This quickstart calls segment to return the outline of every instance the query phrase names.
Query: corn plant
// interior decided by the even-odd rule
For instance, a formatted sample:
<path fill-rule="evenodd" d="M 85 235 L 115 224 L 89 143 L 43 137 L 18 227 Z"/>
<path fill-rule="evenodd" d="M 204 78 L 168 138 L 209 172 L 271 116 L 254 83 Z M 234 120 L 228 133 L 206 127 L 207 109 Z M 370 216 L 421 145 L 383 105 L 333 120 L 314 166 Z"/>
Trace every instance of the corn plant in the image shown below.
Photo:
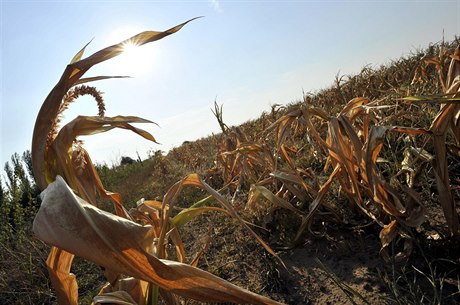
<path fill-rule="evenodd" d="M 414 242 L 405 232 L 411 227 L 419 227 L 425 220 L 424 205 L 416 189 L 417 173 L 422 165 L 432 162 L 439 198 L 449 231 L 453 235 L 459 235 L 458 215 L 455 208 L 447 164 L 448 153 L 458 155 L 460 140 L 460 108 L 457 97 L 460 85 L 460 51 L 459 47 L 450 57 L 441 47 L 440 57 L 425 57 L 415 70 L 416 76 L 412 83 L 424 81 L 426 65 L 435 65 L 443 93 L 436 96 L 417 96 L 402 98 L 403 102 L 410 107 L 417 103 L 427 102 L 440 104 L 440 109 L 432 121 L 431 126 L 402 126 L 388 124 L 399 117 L 404 118 L 405 113 L 399 104 L 400 100 L 393 104 L 384 99 L 372 101 L 365 97 L 357 97 L 350 100 L 336 116 L 330 115 L 324 110 L 309 103 L 302 104 L 290 110 L 267 128 L 267 132 L 273 132 L 276 144 L 273 154 L 276 161 L 269 174 L 258 178 L 258 183 L 252 185 L 248 203 L 249 208 L 257 209 L 256 202 L 262 198 L 272 203 L 275 208 L 286 208 L 302 220 L 293 244 L 299 241 L 304 231 L 310 228 L 312 221 L 321 207 L 333 211 L 324 198 L 335 181 L 339 186 L 341 191 L 358 210 L 381 226 L 380 238 L 382 245 L 381 254 L 386 260 L 390 259 L 389 246 L 399 235 L 405 240 L 403 248 L 395 257 L 404 260 L 411 252 Z M 382 149 L 391 149 L 385 147 L 385 140 L 389 133 L 405 138 L 404 144 L 404 158 L 401 163 L 391 165 L 401 170 L 391 175 L 383 171 L 383 164 L 388 163 L 381 155 Z M 304 168 L 295 158 L 304 146 L 309 146 L 313 157 L 323 164 L 325 178 L 321 184 L 309 168 Z M 415 144 L 417 137 L 432 138 L 434 150 L 433 155 Z M 338 78 L 337 85 L 340 94 L 335 97 L 343 100 L 342 83 Z M 406 175 L 405 183 L 398 182 L 397 176 Z M 331 104 L 341 104 L 336 100 L 331 100 Z M 447 139 L 453 139 L 454 143 L 448 143 Z M 263 145 L 263 139 L 258 145 Z M 407 115 L 413 115 L 408 111 Z"/>
<path fill-rule="evenodd" d="M 66 68 L 59 81 L 46 98 L 39 112 L 35 125 L 32 144 L 32 160 L 35 179 L 42 192 L 42 203 L 33 225 L 34 233 L 42 240 L 52 246 L 47 262 L 50 279 L 55 290 L 59 304 L 78 304 L 77 280 L 70 270 L 74 255 L 87 259 L 103 267 L 108 282 L 94 299 L 94 304 L 157 304 L 160 297 L 167 304 L 179 304 L 178 296 L 206 302 L 224 302 L 258 304 L 276 304 L 280 303 L 238 287 L 195 266 L 199 256 L 187 265 L 184 247 L 178 230 L 187 222 L 204 212 L 217 211 L 225 213 L 238 220 L 272 255 L 277 256 L 242 219 L 225 199 L 193 173 L 172 186 L 161 201 L 141 200 L 136 208 L 128 211 L 123 207 L 121 195 L 106 191 L 88 154 L 78 136 L 95 134 L 118 128 L 130 130 L 148 140 L 155 142 L 155 138 L 150 133 L 135 127 L 130 123 L 150 123 L 149 120 L 131 116 L 104 117 L 105 105 L 101 95 L 95 88 L 82 84 L 114 77 L 103 76 L 83 78 L 84 74 L 94 65 L 119 55 L 126 43 L 141 45 L 161 39 L 180 30 L 190 20 L 163 32 L 149 31 L 143 32 L 120 43 L 101 50 L 86 58 L 82 58 L 86 47 L 77 53 Z M 98 104 L 99 116 L 80 116 L 59 129 L 60 117 L 69 104 L 82 95 L 92 95 Z M 221 206 L 205 206 L 209 200 L 202 201 L 174 216 L 170 213 L 183 187 L 195 187 L 206 190 Z M 108 198 L 113 202 L 115 214 L 100 209 L 97 202 L 101 198 Z M 174 245 L 177 261 L 170 260 L 172 255 L 168 249 L 169 244 Z"/>
<path fill-rule="evenodd" d="M 435 155 L 433 161 L 433 167 L 435 171 L 436 184 L 440 198 L 440 203 L 443 209 L 447 224 L 452 235 L 460 235 L 460 225 L 450 185 L 450 180 L 447 162 L 447 155 L 449 146 L 452 154 L 458 154 L 460 143 L 460 101 L 459 97 L 460 85 L 460 47 L 457 47 L 454 52 L 450 57 L 451 59 L 446 73 L 445 70 L 449 57 L 445 49 L 442 48 L 438 57 L 428 57 L 423 59 L 423 64 L 420 69 L 419 74 L 415 74 L 414 80 L 423 79 L 427 65 L 435 65 L 443 93 L 439 95 L 407 97 L 406 100 L 417 102 L 428 102 L 440 104 L 440 109 L 428 130 L 433 140 L 435 151 Z M 454 145 L 447 145 L 447 136 L 451 133 L 455 141 Z"/>

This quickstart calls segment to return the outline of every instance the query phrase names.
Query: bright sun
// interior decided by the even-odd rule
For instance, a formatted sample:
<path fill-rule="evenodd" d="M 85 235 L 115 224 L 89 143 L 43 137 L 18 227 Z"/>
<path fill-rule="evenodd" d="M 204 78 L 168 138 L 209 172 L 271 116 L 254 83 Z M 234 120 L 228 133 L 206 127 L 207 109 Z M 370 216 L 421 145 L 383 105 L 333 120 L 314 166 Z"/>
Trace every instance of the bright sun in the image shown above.
<path fill-rule="evenodd" d="M 159 46 L 158 44 L 154 45 L 149 45 L 137 46 L 136 44 L 127 42 L 123 47 L 123 52 L 112 61 L 113 73 L 119 75 L 137 77 L 152 72 L 158 62 L 158 57 L 160 53 Z M 113 41 L 119 42 L 132 36 L 142 31 L 124 30 L 115 32 Z"/>

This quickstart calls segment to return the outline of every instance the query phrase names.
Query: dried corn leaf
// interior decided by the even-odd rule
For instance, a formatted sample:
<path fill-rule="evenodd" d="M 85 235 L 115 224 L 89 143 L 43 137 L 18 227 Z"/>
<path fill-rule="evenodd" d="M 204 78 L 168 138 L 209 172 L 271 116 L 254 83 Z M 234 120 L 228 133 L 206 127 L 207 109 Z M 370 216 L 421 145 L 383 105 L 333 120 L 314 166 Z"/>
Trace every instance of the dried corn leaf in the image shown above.
<path fill-rule="evenodd" d="M 434 104 L 459 104 L 460 102 L 460 97 L 449 97 L 452 95 L 446 95 L 442 94 L 444 95 L 430 95 L 422 96 L 424 95 L 418 96 L 414 96 L 406 97 L 402 98 L 402 100 L 414 102 L 420 102 Z"/>
<path fill-rule="evenodd" d="M 276 127 L 276 140 L 278 147 L 282 144 L 288 135 L 288 133 L 290 130 L 288 127 L 292 125 L 293 122 L 299 118 L 302 114 L 302 109 L 298 108 L 283 116 L 277 120 L 266 129 L 266 131 L 269 131 Z"/>
<path fill-rule="evenodd" d="M 366 104 L 370 101 L 366 98 L 362 97 L 358 97 L 349 101 L 345 107 L 344 107 L 340 113 L 340 115 L 346 116 L 350 118 L 351 121 L 354 121 L 355 117 L 365 110 L 366 109 L 361 107 Z"/>
<path fill-rule="evenodd" d="M 379 235 L 381 243 L 381 249 L 380 251 L 382 256 L 386 261 L 390 261 L 390 256 L 388 250 L 390 243 L 397 237 L 398 233 L 398 224 L 396 220 L 392 220 L 389 224 L 384 226 Z"/>
<path fill-rule="evenodd" d="M 310 226 L 312 218 L 318 209 L 336 176 L 339 174 L 342 169 L 342 167 L 338 165 L 331 174 L 328 179 L 321 187 L 316 198 L 310 205 L 310 210 L 308 214 L 303 218 L 300 226 L 294 239 L 293 246 L 294 246 L 299 242 L 302 235 L 306 228 Z"/>
<path fill-rule="evenodd" d="M 141 33 L 117 44 L 106 48 L 97 52 L 85 59 L 81 59 L 85 50 L 86 46 L 75 55 L 71 62 L 66 68 L 59 81 L 46 98 L 38 114 L 35 124 L 32 142 L 32 160 L 34 176 L 40 189 L 45 189 L 48 183 L 46 179 L 47 173 L 47 169 L 50 165 L 46 163 L 46 153 L 47 149 L 46 142 L 48 135 L 52 129 L 54 122 L 59 112 L 62 100 L 64 96 L 70 88 L 78 83 L 82 77 L 92 66 L 121 54 L 124 45 L 128 42 L 132 42 L 140 45 L 157 40 L 174 33 L 178 31 L 186 24 L 192 20 L 190 20 L 163 32 L 158 32 L 150 31 Z"/>
<path fill-rule="evenodd" d="M 76 82 L 75 82 L 74 86 L 75 86 L 86 83 L 102 80 L 112 79 L 129 78 L 131 77 L 127 76 L 98 76 L 96 77 L 92 77 L 82 78 Z"/>
<path fill-rule="evenodd" d="M 66 134 L 70 127 L 61 131 L 61 140 L 53 142 L 50 147 L 47 138 L 54 125 L 55 120 L 60 111 L 63 98 L 69 89 L 78 84 L 102 79 L 115 78 L 110 76 L 99 76 L 87 78 L 81 77 L 94 65 L 118 55 L 122 52 L 124 44 L 129 43 L 140 45 L 160 39 L 181 29 L 190 20 L 163 32 L 144 32 L 137 35 L 116 45 L 106 48 L 92 55 L 85 59 L 81 59 L 86 46 L 76 54 L 65 70 L 59 81 L 44 101 L 36 120 L 32 143 L 32 161 L 35 178 L 39 187 L 43 189 L 53 180 L 56 173 L 64 174 L 70 185 L 79 192 L 81 196 L 95 204 L 95 193 L 96 189 L 104 197 L 109 197 L 114 201 L 117 215 L 129 218 L 130 217 L 121 204 L 121 196 L 105 191 L 88 154 L 82 147 L 72 150 L 70 140 Z M 73 255 L 53 247 L 47 262 L 49 271 L 53 279 L 53 284 L 57 289 L 58 303 L 63 304 L 77 304 L 76 282 L 73 276 L 69 273 Z M 88 130 L 80 125 L 80 134 L 90 134 L 104 131 L 114 128 L 97 122 L 95 126 L 87 122 Z M 147 133 L 131 126 L 125 122 L 115 120 L 109 123 L 116 127 L 129 129 L 149 139 L 154 141 L 153 137 Z M 65 146 L 70 149 L 64 151 Z"/>
<path fill-rule="evenodd" d="M 70 78 L 74 77 L 74 76 L 79 78 L 88 70 L 93 66 L 107 60 L 119 55 L 123 52 L 125 44 L 132 44 L 138 46 L 158 40 L 177 32 L 186 24 L 200 17 L 198 17 L 189 20 L 183 23 L 172 28 L 162 32 L 152 31 L 146 31 L 133 36 L 115 45 L 108 47 L 97 52 L 86 58 L 72 63 L 73 70 L 71 74 Z"/>
<path fill-rule="evenodd" d="M 296 197 L 303 203 L 309 198 L 313 198 L 317 195 L 317 191 L 311 186 L 307 183 L 305 181 L 301 176 L 299 170 L 285 171 L 276 170 L 269 175 L 284 183 L 283 184 L 289 191 L 292 194 Z M 301 185 L 301 188 L 297 187 Z"/>
<path fill-rule="evenodd" d="M 298 152 L 294 149 L 284 144 L 281 144 L 279 147 L 281 153 L 284 158 L 288 163 L 291 168 L 295 170 L 296 168 L 296 166 L 294 162 L 290 156 L 289 157 L 289 152 L 297 153 L 295 152 Z"/>
<path fill-rule="evenodd" d="M 430 128 L 433 135 L 433 139 L 435 151 L 433 163 L 436 181 L 436 185 L 438 190 L 439 198 L 447 224 L 452 234 L 456 235 L 460 234 L 460 226 L 450 185 L 450 180 L 447 162 L 447 151 L 446 144 L 447 134 L 449 130 L 452 130 L 457 141 L 460 141 L 460 129 L 458 125 L 458 117 L 460 114 L 460 105 L 451 103 L 442 105 Z M 451 93 L 458 92 L 460 84 L 459 75 L 448 90 Z"/>
<path fill-rule="evenodd" d="M 370 188 L 372 192 L 374 201 L 379 203 L 386 212 L 387 213 L 394 216 L 403 216 L 406 210 L 403 205 L 398 191 L 396 190 L 381 177 L 377 168 L 376 162 L 381 149 L 382 149 L 384 136 L 388 129 L 387 127 L 381 126 L 374 126 L 369 133 L 369 138 L 363 150 L 365 158 L 363 163 L 365 166 L 365 171 Z"/>
<path fill-rule="evenodd" d="M 207 302 L 227 302 L 253 304 L 281 304 L 238 287 L 202 270 L 184 264 L 166 260 L 158 260 L 153 254 L 154 236 L 150 226 L 142 226 L 128 220 L 103 211 L 87 203 L 75 195 L 60 176 L 43 192 L 43 201 L 37 216 L 34 221 L 33 230 L 38 237 L 47 243 L 53 245 L 105 267 L 120 273 L 132 276 L 138 279 L 151 282 L 168 291 L 185 297 Z M 199 180 L 191 178 L 187 181 L 193 185 L 198 184 Z"/>
<path fill-rule="evenodd" d="M 457 47 L 454 52 L 455 53 L 451 55 L 451 60 L 448 71 L 447 75 L 446 84 L 446 88 L 451 88 L 453 87 L 455 82 L 458 82 L 458 76 L 460 76 L 460 46 L 457 46 Z M 452 88 L 450 92 L 457 91 L 459 90 L 452 90 Z"/>
<path fill-rule="evenodd" d="M 183 210 L 178 214 L 172 218 L 172 221 L 175 226 L 179 229 L 189 222 L 194 219 L 198 216 L 205 213 L 210 212 L 221 212 L 230 215 L 227 210 L 221 208 L 215 207 L 200 207 L 196 208 L 188 208 Z"/>
<path fill-rule="evenodd" d="M 197 174 L 190 174 L 170 188 L 164 198 L 163 204 L 168 204 L 171 208 L 175 198 L 177 197 L 182 188 L 188 186 L 199 188 L 204 190 L 209 193 L 212 197 L 216 199 L 222 207 L 230 216 L 235 218 L 255 239 L 272 255 L 278 259 L 284 267 L 284 263 L 274 251 L 273 251 L 269 245 L 265 243 L 261 237 L 251 229 L 248 225 L 235 210 L 231 204 L 221 195 L 200 178 Z M 160 243 L 162 239 L 160 235 Z"/>
<path fill-rule="evenodd" d="M 287 209 L 299 215 L 304 215 L 305 213 L 300 210 L 296 208 L 290 203 L 282 198 L 279 197 L 273 194 L 270 190 L 265 187 L 261 185 L 253 184 L 251 186 L 250 193 L 247 205 L 249 208 L 253 208 L 255 206 L 255 202 L 259 201 L 260 196 L 262 196 L 267 200 L 271 202 L 275 206 Z"/>
<path fill-rule="evenodd" d="M 47 259 L 48 272 L 50 280 L 56 292 L 59 304 L 78 304 L 78 286 L 75 275 L 70 272 L 71 267 L 74 255 L 62 249 L 52 247 L 49 255 Z"/>
<path fill-rule="evenodd" d="M 48 165 L 47 174 L 47 183 L 51 182 L 55 175 L 61 175 L 66 178 L 68 182 L 80 195 L 91 203 L 96 205 L 96 188 L 102 196 L 112 198 L 116 204 L 117 215 L 127 217 L 126 211 L 124 211 L 121 205 L 121 198 L 116 194 L 105 191 L 88 153 L 80 145 L 75 149 L 73 148 L 75 139 L 79 136 L 84 135 L 89 135 L 107 131 L 116 128 L 128 129 L 155 143 L 154 137 L 147 132 L 131 125 L 128 123 L 150 123 L 150 121 L 141 118 L 128 116 L 104 117 L 95 117 L 79 116 L 64 126 L 50 146 L 46 155 Z"/>
<path fill-rule="evenodd" d="M 348 120 L 344 117 L 340 117 L 342 119 L 332 118 L 329 123 L 329 135 L 328 139 L 331 147 L 330 151 L 330 155 L 336 164 L 340 164 L 345 171 L 339 178 L 342 188 L 354 198 L 358 205 L 362 205 L 362 198 L 359 189 L 359 183 L 357 173 L 359 164 L 357 159 L 355 156 L 358 152 L 353 150 L 353 146 L 350 141 L 351 135 L 346 132 L 350 132 L 351 128 L 344 129 L 343 124 Z"/>
<path fill-rule="evenodd" d="M 77 53 L 72 59 L 70 62 L 70 64 L 72 64 L 80 60 L 81 60 L 82 57 L 85 51 L 87 46 L 91 43 L 92 40 L 89 42 L 78 52 Z"/>

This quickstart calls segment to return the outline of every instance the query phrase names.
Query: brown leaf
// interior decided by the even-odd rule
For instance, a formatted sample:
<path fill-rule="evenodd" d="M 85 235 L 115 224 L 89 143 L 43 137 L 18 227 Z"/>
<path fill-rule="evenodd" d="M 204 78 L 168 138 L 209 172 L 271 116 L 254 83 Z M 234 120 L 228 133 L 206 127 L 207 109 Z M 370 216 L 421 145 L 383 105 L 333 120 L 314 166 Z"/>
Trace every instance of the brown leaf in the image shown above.
<path fill-rule="evenodd" d="M 302 220 L 301 226 L 299 228 L 295 238 L 294 239 L 293 245 L 297 244 L 302 236 L 302 235 L 306 228 L 310 225 L 312 217 L 314 216 L 322 201 L 325 195 L 328 191 L 337 174 L 339 174 L 341 167 L 337 165 L 336 167 L 325 183 L 321 187 L 315 200 L 311 204 L 309 213 Z"/>
<path fill-rule="evenodd" d="M 68 305 L 78 305 L 78 285 L 74 274 L 70 273 L 70 270 L 74 256 L 73 254 L 56 247 L 51 247 L 51 250 L 47 260 L 47 267 L 50 280 L 56 292 L 57 299 L 59 304 Z"/>
<path fill-rule="evenodd" d="M 206 302 L 230 302 L 242 304 L 281 304 L 267 298 L 245 290 L 200 269 L 184 264 L 167 260 L 160 260 L 152 255 L 154 240 L 154 236 L 150 226 L 142 226 L 131 221 L 103 211 L 87 203 L 75 195 L 59 175 L 43 194 L 43 201 L 33 225 L 33 231 L 42 240 L 111 270 L 153 283 L 170 292 L 189 298 Z M 193 185 L 200 183 L 198 179 L 192 176 L 187 181 Z"/>
<path fill-rule="evenodd" d="M 388 248 L 391 242 L 395 239 L 398 234 L 398 225 L 396 220 L 393 220 L 381 230 L 379 235 L 381 243 L 381 249 L 380 251 L 382 256 L 387 262 L 390 260 L 390 256 L 388 252 Z"/>
<path fill-rule="evenodd" d="M 269 190 L 263 186 L 255 184 L 251 186 L 249 198 L 247 203 L 249 207 L 254 206 L 256 201 L 262 196 L 267 200 L 271 202 L 275 206 L 287 209 L 299 215 L 304 215 L 304 212 L 300 211 L 287 201 L 275 195 Z"/>
<path fill-rule="evenodd" d="M 161 39 L 180 30 L 184 25 L 193 20 L 192 19 L 163 32 L 157 32 L 151 31 L 138 34 L 120 43 L 106 48 L 97 52 L 85 59 L 81 59 L 86 46 L 75 55 L 71 62 L 64 71 L 59 81 L 51 91 L 43 103 L 38 114 L 35 124 L 32 142 L 32 160 L 34 176 L 40 189 L 44 190 L 50 181 L 46 180 L 47 173 L 45 156 L 47 148 L 46 145 L 46 140 L 51 130 L 59 111 L 62 100 L 67 91 L 73 86 L 79 82 L 81 78 L 92 66 L 116 56 L 122 52 L 124 44 L 128 42 L 134 42 L 140 45 Z"/>
<path fill-rule="evenodd" d="M 250 228 L 247 224 L 239 215 L 230 203 L 221 195 L 200 178 L 197 174 L 190 174 L 170 188 L 164 198 L 163 204 L 167 204 L 171 207 L 174 200 L 178 195 L 183 186 L 189 186 L 196 187 L 206 191 L 218 201 L 227 212 L 230 215 L 236 219 L 267 251 L 272 255 L 278 259 L 283 266 L 285 266 L 284 263 L 268 244 L 265 243 L 261 237 Z M 160 239 L 161 242 L 161 236 Z"/>

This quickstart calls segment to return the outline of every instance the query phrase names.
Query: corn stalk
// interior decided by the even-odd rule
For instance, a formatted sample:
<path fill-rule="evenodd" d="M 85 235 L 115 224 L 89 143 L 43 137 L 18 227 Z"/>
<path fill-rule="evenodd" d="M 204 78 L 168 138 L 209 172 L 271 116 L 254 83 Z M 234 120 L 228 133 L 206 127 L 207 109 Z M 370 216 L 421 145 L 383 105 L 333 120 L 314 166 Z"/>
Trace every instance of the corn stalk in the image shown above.
<path fill-rule="evenodd" d="M 184 249 L 177 228 L 195 216 L 207 211 L 220 211 L 238 219 L 269 252 L 276 255 L 243 221 L 222 197 L 195 175 L 188 176 L 169 190 L 162 202 L 149 201 L 141 202 L 138 208 L 130 212 L 123 207 L 120 195 L 105 190 L 88 153 L 76 137 L 83 135 L 89 135 L 119 128 L 130 130 L 155 143 L 155 138 L 149 133 L 130 124 L 151 122 L 138 117 L 125 116 L 107 117 L 103 115 L 104 106 L 101 97 L 93 87 L 75 87 L 91 81 L 113 78 L 106 76 L 82 78 L 92 66 L 121 54 L 126 43 L 141 45 L 161 39 L 180 30 L 190 20 L 163 32 L 147 31 L 134 36 L 120 43 L 101 50 L 86 58 L 82 59 L 86 46 L 76 54 L 42 105 L 36 120 L 32 143 L 32 159 L 34 175 L 38 185 L 43 191 L 43 202 L 34 221 L 33 230 L 38 237 L 53 246 L 46 262 L 52 284 L 56 291 L 59 304 L 78 304 L 77 280 L 70 270 L 74 255 L 78 255 L 104 267 L 106 276 L 109 282 L 94 299 L 94 304 L 136 304 L 157 303 L 159 294 L 167 304 L 178 304 L 177 295 L 205 302 L 225 302 L 259 304 L 276 304 L 280 303 L 238 287 L 205 271 L 184 263 Z M 184 211 L 175 217 L 171 217 L 170 211 L 180 191 L 185 185 L 205 189 L 221 204 L 221 208 L 203 206 Z M 99 106 L 99 116 L 92 117 L 80 116 L 57 131 L 60 116 L 70 102 L 83 93 L 95 96 Z M 112 199 L 115 209 L 115 215 L 97 208 L 97 193 L 100 197 Z M 171 241 L 176 246 L 179 262 L 168 260 L 166 246 Z M 145 223 L 139 225 L 135 220 Z"/>

